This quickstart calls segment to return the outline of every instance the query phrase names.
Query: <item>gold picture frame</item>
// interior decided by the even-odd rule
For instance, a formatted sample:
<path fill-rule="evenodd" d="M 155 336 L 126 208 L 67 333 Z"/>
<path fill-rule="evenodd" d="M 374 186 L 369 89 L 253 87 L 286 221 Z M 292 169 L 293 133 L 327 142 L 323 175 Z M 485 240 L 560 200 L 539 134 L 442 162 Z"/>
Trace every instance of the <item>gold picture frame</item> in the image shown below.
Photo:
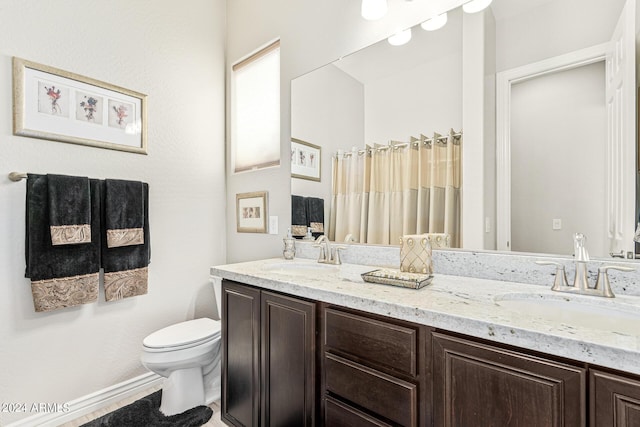
<path fill-rule="evenodd" d="M 91 78 L 13 56 L 13 133 L 16 135 L 142 154 L 147 154 L 147 118 L 146 95 Z"/>
<path fill-rule="evenodd" d="M 265 190 L 260 192 L 240 193 L 236 195 L 236 210 L 237 232 L 250 233 L 267 233 L 268 203 L 268 194 Z"/>

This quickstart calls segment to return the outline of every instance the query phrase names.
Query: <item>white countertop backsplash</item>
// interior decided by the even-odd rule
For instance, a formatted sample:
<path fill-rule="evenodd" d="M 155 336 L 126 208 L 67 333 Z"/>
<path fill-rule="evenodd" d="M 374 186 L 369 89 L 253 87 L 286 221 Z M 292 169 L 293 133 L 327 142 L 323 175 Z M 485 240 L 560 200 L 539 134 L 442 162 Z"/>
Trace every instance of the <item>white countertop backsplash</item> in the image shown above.
<path fill-rule="evenodd" d="M 553 260 L 565 263 L 569 282 L 573 280 L 572 259 L 564 258 L 464 251 L 434 251 L 434 279 L 432 284 L 418 290 L 363 282 L 359 274 L 380 267 L 399 267 L 399 247 L 352 245 L 342 253 L 343 265 L 321 269 L 315 261 L 318 250 L 308 242 L 296 242 L 297 256 L 293 262 L 278 258 L 211 267 L 211 275 L 297 296 L 404 320 L 610 368 L 640 374 L 640 321 L 633 319 L 617 327 L 615 321 L 611 329 L 589 327 L 588 320 L 580 317 L 558 320 L 557 310 L 550 309 L 549 315 L 526 316 L 499 303 L 501 297 L 512 295 L 540 296 L 557 300 L 578 299 L 593 305 L 620 305 L 640 313 L 639 273 L 615 274 L 611 271 L 611 283 L 617 297 L 613 299 L 570 295 L 550 291 L 555 268 L 535 265 L 535 259 Z M 601 262 L 589 262 L 590 272 L 596 272 Z M 610 264 L 636 265 L 631 262 L 623 261 Z M 590 277 L 592 284 L 596 277 Z"/>
<path fill-rule="evenodd" d="M 541 266 L 534 263 L 539 260 L 552 261 L 564 264 L 568 283 L 573 284 L 575 264 L 571 256 L 559 256 L 491 251 L 451 250 L 433 250 L 434 273 L 540 285 L 551 287 L 554 280 L 555 266 Z M 637 268 L 632 272 L 624 272 L 613 270 L 608 271 L 613 292 L 617 295 L 631 295 L 640 296 L 640 261 L 612 258 L 608 260 L 592 260 L 588 262 L 589 282 L 592 287 L 596 281 L 599 267 L 605 265 L 619 265 Z M 341 259 L 345 263 L 397 268 L 400 264 L 400 246 L 368 245 L 348 244 L 346 250 L 341 251 Z M 296 241 L 296 258 L 317 259 L 319 249 L 314 247 L 312 242 Z"/>

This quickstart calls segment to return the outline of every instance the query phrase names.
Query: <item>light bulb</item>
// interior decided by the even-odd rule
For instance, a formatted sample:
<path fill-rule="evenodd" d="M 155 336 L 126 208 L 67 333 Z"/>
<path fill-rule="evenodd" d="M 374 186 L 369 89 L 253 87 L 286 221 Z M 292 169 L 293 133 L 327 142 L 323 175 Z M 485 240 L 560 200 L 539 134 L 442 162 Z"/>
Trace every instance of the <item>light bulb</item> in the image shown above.
<path fill-rule="evenodd" d="M 432 18 L 426 21 L 421 24 L 421 28 L 427 31 L 434 31 L 439 29 L 443 27 L 447 23 L 448 17 L 446 12 L 442 14 Z"/>
<path fill-rule="evenodd" d="M 468 2 L 463 5 L 463 11 L 467 13 L 475 13 L 483 10 L 487 7 L 492 3 L 492 0 L 473 0 Z"/>
<path fill-rule="evenodd" d="M 411 40 L 411 30 L 409 27 L 408 29 L 399 31 L 394 34 L 388 38 L 388 41 L 391 45 L 396 46 L 404 45 L 405 44 Z"/>
<path fill-rule="evenodd" d="M 387 0 L 362 0 L 361 10 L 361 14 L 364 19 L 369 20 L 376 20 L 382 18 L 386 13 L 388 8 L 387 5 Z"/>

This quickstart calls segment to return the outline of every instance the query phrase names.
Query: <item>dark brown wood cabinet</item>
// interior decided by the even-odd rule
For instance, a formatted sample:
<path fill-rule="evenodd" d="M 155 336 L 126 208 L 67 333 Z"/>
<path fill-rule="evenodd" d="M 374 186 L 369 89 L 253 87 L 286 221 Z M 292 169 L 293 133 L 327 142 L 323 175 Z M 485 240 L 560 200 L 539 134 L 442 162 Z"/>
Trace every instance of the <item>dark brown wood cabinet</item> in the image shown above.
<path fill-rule="evenodd" d="M 262 392 L 261 397 L 262 425 L 279 427 L 315 426 L 316 352 L 316 308 L 314 303 L 291 297 L 263 291 L 261 298 L 261 341 L 261 384 Z"/>
<path fill-rule="evenodd" d="M 221 418 L 225 423 L 236 426 L 263 426 L 294 427 L 315 425 L 316 390 L 316 314 L 315 303 L 292 297 L 265 291 L 224 280 L 222 294 L 222 409 Z"/>
<path fill-rule="evenodd" d="M 640 376 L 609 371 L 588 365 L 434 329 L 426 326 L 272 292 L 225 280 L 222 295 L 222 419 L 226 424 L 236 426 L 288 426 L 375 427 L 387 426 L 502 427 L 512 426 L 531 427 L 543 426 L 640 427 Z"/>
<path fill-rule="evenodd" d="M 224 281 L 222 291 L 222 366 L 221 373 L 222 379 L 221 418 L 228 424 L 236 426 L 258 426 L 260 417 L 260 300 L 261 292 L 256 289 L 230 282 Z"/>
<path fill-rule="evenodd" d="M 488 426 L 504 427 L 511 426 L 541 427 L 554 426 L 586 426 L 586 368 L 554 361 L 453 336 L 435 333 L 433 337 L 433 368 L 434 418 L 437 426 Z"/>
<path fill-rule="evenodd" d="M 590 426 L 595 427 L 607 426 L 616 427 L 640 427 L 640 378 L 629 375 L 623 376 L 602 371 L 595 369 L 591 369 L 589 374 L 590 392 Z"/>
<path fill-rule="evenodd" d="M 322 316 L 322 367 L 323 423 L 328 426 L 407 426 L 428 425 L 430 418 L 429 414 L 428 373 L 430 364 L 428 360 L 428 328 L 420 325 L 342 309 L 335 307 L 325 307 Z"/>

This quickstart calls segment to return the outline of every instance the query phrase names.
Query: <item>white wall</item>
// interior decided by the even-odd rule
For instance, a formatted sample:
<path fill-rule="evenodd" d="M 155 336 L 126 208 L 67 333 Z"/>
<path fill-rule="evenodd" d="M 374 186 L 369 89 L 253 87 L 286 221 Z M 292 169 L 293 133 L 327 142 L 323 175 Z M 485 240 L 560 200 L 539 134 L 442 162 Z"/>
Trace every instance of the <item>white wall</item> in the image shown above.
<path fill-rule="evenodd" d="M 411 65 L 405 67 L 397 65 L 392 72 L 365 84 L 365 142 L 371 145 L 375 143 L 386 144 L 391 140 L 408 142 L 410 136 L 419 137 L 421 133 L 429 137 L 434 133 L 447 134 L 450 128 L 460 132 L 462 125 L 462 14 L 460 9 L 449 13 L 449 18 L 446 26 L 436 32 L 427 32 L 418 27 L 413 29 L 413 38 L 407 45 L 418 43 L 424 38 L 431 41 L 428 48 L 412 53 L 419 58 L 413 58 Z M 393 61 L 388 56 L 380 60 Z M 400 50 L 406 46 L 392 48 Z"/>
<path fill-rule="evenodd" d="M 511 220 L 511 250 L 545 253 L 573 254 L 572 235 L 577 232 L 583 233 L 588 237 L 587 246 L 592 256 L 605 257 L 606 206 L 604 202 L 606 167 L 604 160 L 606 156 L 607 119 L 605 101 L 605 64 L 601 62 L 539 77 L 515 84 L 511 87 L 511 161 L 512 165 L 511 188 L 512 205 Z M 560 230 L 552 230 L 552 219 L 559 219 L 563 222 Z"/>
<path fill-rule="evenodd" d="M 280 256 L 282 249 L 282 237 L 290 220 L 290 169 L 288 164 L 290 132 L 290 80 L 294 78 L 380 40 L 393 33 L 397 26 L 408 28 L 442 12 L 460 5 L 465 0 L 442 0 L 426 2 L 395 0 L 389 0 L 390 11 L 382 20 L 372 22 L 360 18 L 360 1 L 330 0 L 315 2 L 305 2 L 289 0 L 235 0 L 227 4 L 228 18 L 228 33 L 227 68 L 229 73 L 230 65 L 276 38 L 281 37 L 281 167 L 235 175 L 228 172 L 227 214 L 229 218 L 227 255 L 230 262 L 270 256 Z M 279 236 L 248 233 L 236 233 L 235 221 L 235 195 L 241 192 L 268 190 L 270 215 L 279 216 Z"/>
<path fill-rule="evenodd" d="M 113 0 L 106 2 L 75 0 L 37 1 L 3 0 L 0 5 L 0 112 L 0 283 L 0 402 L 66 402 L 147 372 L 139 362 L 142 338 L 158 328 L 196 316 L 214 315 L 213 296 L 208 280 L 208 267 L 225 261 L 224 86 L 225 1 L 191 0 L 188 7 L 169 0 Z M 80 175 L 93 177 L 143 180 L 150 184 L 150 215 L 152 247 L 148 295 L 106 304 L 102 292 L 98 303 L 46 313 L 34 313 L 29 280 L 24 278 L 24 214 L 25 182 L 11 183 L 6 176 L 11 171 Z M 129 88 L 148 95 L 149 155 L 142 155 L 14 136 L 11 128 L 12 104 L 11 59 L 13 55 Z M 28 415 L 0 413 L 0 426 Z"/>
<path fill-rule="evenodd" d="M 321 147 L 321 182 L 295 178 L 291 178 L 291 194 L 305 196 L 319 197 L 324 199 L 325 215 L 325 229 L 327 232 L 331 199 L 332 166 L 331 159 L 338 149 L 347 150 L 354 146 L 362 147 L 364 139 L 364 89 L 362 84 L 335 66 L 331 64 L 292 80 L 291 86 L 291 136 Z"/>
<path fill-rule="evenodd" d="M 496 17 L 496 44 L 497 50 L 496 67 L 498 72 L 595 45 L 610 40 L 625 0 L 553 0 L 520 15 L 505 17 Z"/>

